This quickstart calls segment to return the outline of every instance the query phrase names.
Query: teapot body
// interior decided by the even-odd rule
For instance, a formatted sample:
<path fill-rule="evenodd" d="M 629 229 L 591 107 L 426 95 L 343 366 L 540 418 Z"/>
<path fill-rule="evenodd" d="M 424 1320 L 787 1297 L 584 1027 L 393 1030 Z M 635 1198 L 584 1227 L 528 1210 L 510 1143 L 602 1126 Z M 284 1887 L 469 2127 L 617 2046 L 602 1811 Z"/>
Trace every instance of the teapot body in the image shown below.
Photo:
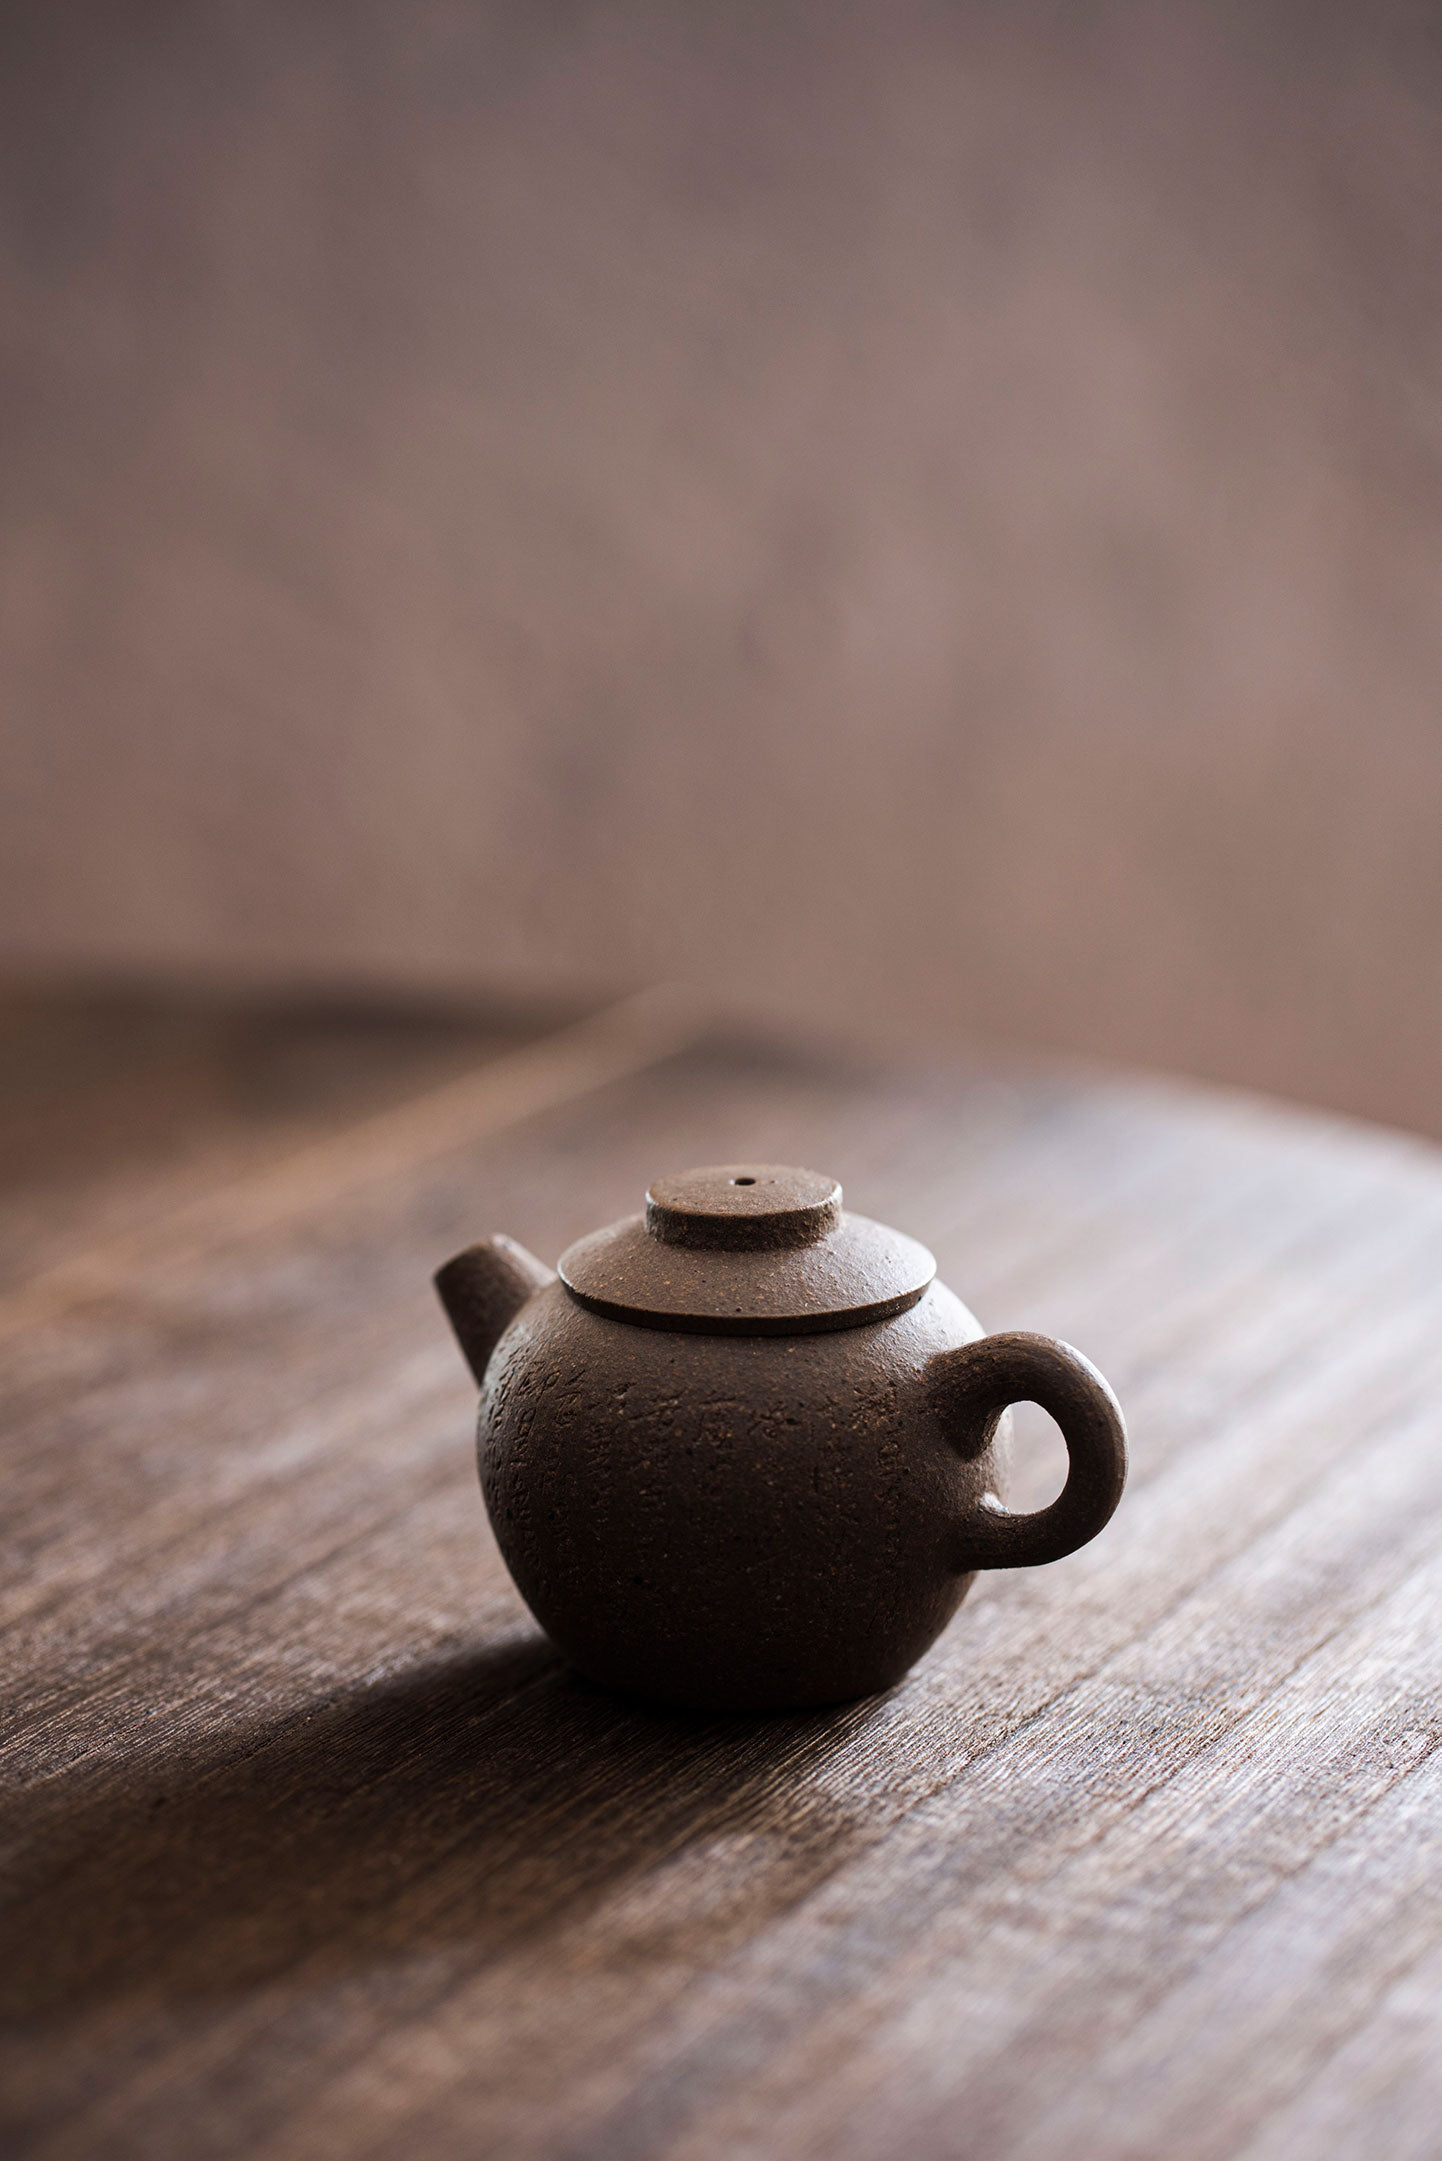
<path fill-rule="evenodd" d="M 673 1703 L 728 1709 L 792 1708 L 844 1701 L 891 1687 L 934 1640 L 969 1589 L 965 1530 L 984 1498 L 1004 1491 L 1010 1420 L 978 1414 L 970 1438 L 936 1388 L 937 1356 L 977 1341 L 983 1332 L 965 1305 L 938 1282 L 898 1316 L 827 1333 L 707 1334 L 636 1325 L 586 1309 L 555 1278 L 531 1294 L 497 1342 L 484 1369 L 477 1444 L 482 1488 L 497 1542 L 524 1599 L 558 1646 L 586 1674 L 608 1686 Z"/>

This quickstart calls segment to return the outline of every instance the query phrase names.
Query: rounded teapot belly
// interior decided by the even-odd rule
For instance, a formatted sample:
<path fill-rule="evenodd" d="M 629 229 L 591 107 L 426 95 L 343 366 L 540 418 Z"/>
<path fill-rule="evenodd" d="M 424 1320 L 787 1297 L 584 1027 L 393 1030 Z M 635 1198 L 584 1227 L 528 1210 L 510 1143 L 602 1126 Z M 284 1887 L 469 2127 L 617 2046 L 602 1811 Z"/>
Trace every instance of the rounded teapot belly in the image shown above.
<path fill-rule="evenodd" d="M 981 1336 L 967 1307 L 937 1282 L 895 1318 L 828 1333 L 719 1335 L 639 1327 L 583 1309 L 558 1281 L 534 1294 L 499 1341 L 486 1369 L 479 1424 L 480 1477 L 496 1538 L 523 1598 L 560 1648 L 587 1674 L 608 1685 L 687 1705 L 732 1708 L 794 1707 L 843 1701 L 892 1686 L 946 1625 L 973 1578 L 957 1571 L 962 1529 L 985 1491 L 999 1491 L 1007 1432 L 968 1461 L 948 1435 L 924 1373 L 929 1358 Z"/>

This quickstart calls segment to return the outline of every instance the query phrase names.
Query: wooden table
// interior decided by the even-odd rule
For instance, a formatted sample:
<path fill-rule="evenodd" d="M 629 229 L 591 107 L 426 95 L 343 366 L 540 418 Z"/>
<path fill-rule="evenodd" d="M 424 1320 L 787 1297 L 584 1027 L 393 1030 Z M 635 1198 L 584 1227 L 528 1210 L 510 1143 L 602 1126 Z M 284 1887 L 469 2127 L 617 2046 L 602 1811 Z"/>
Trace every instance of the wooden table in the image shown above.
<path fill-rule="evenodd" d="M 402 1101 L 157 1167 L 49 1232 L 31 1205 L 32 1261 L 5 1297 L 7 1501 L 4 1643 L 7 2094 L 11 2151 L 53 2157 L 519 2157 L 619 2161 L 920 2156 L 1394 2161 L 1442 2153 L 1442 1162 L 1413 1141 L 1192 1087 L 991 1065 L 940 1074 L 864 1073 L 710 1040 L 663 999 L 494 1053 Z M 579 1231 L 630 1209 L 654 1170 L 744 1154 L 814 1163 L 841 1176 L 854 1205 L 920 1234 L 989 1326 L 1043 1327 L 1077 1342 L 1109 1373 L 1129 1410 L 1136 1468 L 1119 1516 L 1094 1546 L 1047 1570 L 983 1578 L 938 1647 L 894 1695 L 834 1713 L 757 1719 L 671 1716 L 606 1697 L 558 1664 L 512 1590 L 485 1528 L 471 1456 L 472 1389 L 427 1286 L 432 1265 L 470 1237 L 504 1227 L 550 1259 Z"/>

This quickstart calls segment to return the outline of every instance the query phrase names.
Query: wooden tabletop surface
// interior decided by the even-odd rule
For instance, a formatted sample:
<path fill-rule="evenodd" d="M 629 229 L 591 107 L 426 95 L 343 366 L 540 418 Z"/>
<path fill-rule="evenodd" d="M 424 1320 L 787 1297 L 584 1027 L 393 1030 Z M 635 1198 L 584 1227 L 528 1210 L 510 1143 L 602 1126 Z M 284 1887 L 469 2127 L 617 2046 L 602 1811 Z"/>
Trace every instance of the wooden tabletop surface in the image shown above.
<path fill-rule="evenodd" d="M 142 1074 L 109 1158 L 100 1143 L 114 1055 L 69 1097 L 47 1086 L 12 1164 L 4 1340 L 4 2082 L 9 2151 L 48 2157 L 628 2161 L 847 2161 L 896 2156 L 1013 2161 L 1394 2161 L 1442 2154 L 1442 1162 L 1426 1144 L 1189 1086 L 994 1064 L 922 1073 L 863 1071 L 711 1039 L 681 1004 L 653 998 L 557 1032 L 438 1042 L 367 1089 L 366 1046 L 343 1061 L 361 1091 L 262 1120 L 211 1116 Z M 551 1260 L 573 1235 L 630 1210 L 656 1170 L 743 1156 L 807 1162 L 841 1177 L 852 1205 L 919 1235 L 987 1325 L 1060 1333 L 1107 1371 L 1129 1412 L 1135 1471 L 1118 1516 L 1095 1544 L 1051 1568 L 982 1578 L 937 1647 L 893 1695 L 834 1712 L 760 1719 L 671 1715 L 606 1696 L 558 1663 L 513 1591 L 487 1531 L 472 1464 L 473 1389 L 428 1288 L 431 1268 L 470 1238 L 505 1229 Z M 1057 1450 L 1033 1432 L 1019 1498 L 1043 1499 Z"/>

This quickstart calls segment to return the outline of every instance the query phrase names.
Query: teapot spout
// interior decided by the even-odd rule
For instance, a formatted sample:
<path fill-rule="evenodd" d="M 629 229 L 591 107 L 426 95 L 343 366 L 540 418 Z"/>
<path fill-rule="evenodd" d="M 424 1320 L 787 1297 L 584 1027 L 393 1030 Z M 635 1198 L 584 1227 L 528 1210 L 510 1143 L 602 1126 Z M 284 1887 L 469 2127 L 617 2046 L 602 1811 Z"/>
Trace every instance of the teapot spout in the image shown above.
<path fill-rule="evenodd" d="M 482 1382 L 491 1353 L 506 1327 L 532 1295 L 556 1279 L 553 1273 L 519 1243 L 501 1234 L 467 1248 L 436 1271 L 434 1284 L 462 1350 L 477 1381 Z"/>

